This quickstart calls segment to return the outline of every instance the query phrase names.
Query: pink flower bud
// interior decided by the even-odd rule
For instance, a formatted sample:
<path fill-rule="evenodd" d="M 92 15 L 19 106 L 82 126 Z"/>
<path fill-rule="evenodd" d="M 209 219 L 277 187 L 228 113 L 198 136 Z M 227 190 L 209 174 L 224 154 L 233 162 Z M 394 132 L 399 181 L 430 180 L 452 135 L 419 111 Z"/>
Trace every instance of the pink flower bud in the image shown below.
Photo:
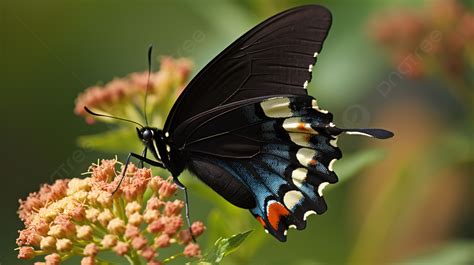
<path fill-rule="evenodd" d="M 18 258 L 21 259 L 30 259 L 34 257 L 35 257 L 35 252 L 33 248 L 31 247 L 21 247 L 19 251 Z"/>
<path fill-rule="evenodd" d="M 177 189 L 177 185 L 168 181 L 164 181 L 166 182 L 163 182 L 159 190 L 159 198 L 162 199 L 168 198 L 172 196 L 175 193 Z"/>
<path fill-rule="evenodd" d="M 159 210 L 165 203 L 162 201 L 157 197 L 153 196 L 147 202 L 146 210 Z"/>
<path fill-rule="evenodd" d="M 106 226 L 110 223 L 108 222 L 114 218 L 114 216 L 110 210 L 111 209 L 104 209 L 97 217 L 97 219 L 102 225 L 108 227 Z"/>
<path fill-rule="evenodd" d="M 46 236 L 48 231 L 49 231 L 49 225 L 45 221 L 41 220 L 35 227 L 36 232 L 40 235 L 42 236 Z"/>
<path fill-rule="evenodd" d="M 70 217 L 71 215 L 72 219 L 78 222 L 80 222 L 84 220 L 86 215 L 86 212 L 84 207 L 82 206 L 78 206 L 71 212 L 70 213 Z"/>
<path fill-rule="evenodd" d="M 56 249 L 61 252 L 67 252 L 71 250 L 73 245 L 71 240 L 66 238 L 61 238 L 63 239 L 58 239 L 56 243 Z"/>
<path fill-rule="evenodd" d="M 118 255 L 122 256 L 126 254 L 130 250 L 130 246 L 126 243 L 121 241 L 119 241 L 113 249 L 113 251 L 117 253 Z"/>
<path fill-rule="evenodd" d="M 139 235 L 140 231 L 138 227 L 130 224 L 128 224 L 126 228 L 124 236 L 126 237 L 124 238 L 130 239 L 135 237 Z"/>
<path fill-rule="evenodd" d="M 87 225 L 85 225 L 77 228 L 77 231 L 76 236 L 80 239 L 85 240 L 89 240 L 92 238 L 93 232 L 91 227 Z"/>
<path fill-rule="evenodd" d="M 179 215 L 181 211 L 184 206 L 184 202 L 179 200 L 176 200 L 172 202 L 167 202 L 165 205 L 164 213 L 166 216 Z"/>
<path fill-rule="evenodd" d="M 117 244 L 117 237 L 118 236 L 109 234 L 104 236 L 101 242 L 102 246 L 106 248 L 111 248 Z"/>
<path fill-rule="evenodd" d="M 157 176 L 151 178 L 149 184 L 148 184 L 151 189 L 155 192 L 156 192 L 160 189 L 161 185 L 164 180 Z"/>
<path fill-rule="evenodd" d="M 147 244 L 148 243 L 146 238 L 141 235 L 138 236 L 134 238 L 133 237 L 132 243 L 132 247 L 136 249 L 137 250 L 139 250 L 145 247 Z"/>
<path fill-rule="evenodd" d="M 183 252 L 184 255 L 188 257 L 198 257 L 201 255 L 201 251 L 199 245 L 195 243 L 189 243 L 185 248 Z"/>
<path fill-rule="evenodd" d="M 93 243 L 88 243 L 84 249 L 83 254 L 86 256 L 92 256 L 92 257 L 96 256 L 99 250 L 98 246 L 97 245 Z"/>
<path fill-rule="evenodd" d="M 134 213 L 130 216 L 129 217 L 128 222 L 133 225 L 138 226 L 142 223 L 143 219 L 143 217 L 140 213 L 136 212 Z"/>
<path fill-rule="evenodd" d="M 56 238 L 51 236 L 47 236 L 42 239 L 40 243 L 40 247 L 42 250 L 49 251 L 54 251 L 56 248 Z"/>
<path fill-rule="evenodd" d="M 138 202 L 134 201 L 127 203 L 126 208 L 125 206 L 126 215 L 129 216 L 136 212 L 139 212 L 141 210 L 141 206 Z"/>
<path fill-rule="evenodd" d="M 93 265 L 97 264 L 95 262 L 95 260 L 93 256 L 89 256 L 87 257 L 83 257 L 81 260 L 81 265 Z"/>
<path fill-rule="evenodd" d="M 147 231 L 151 233 L 158 233 L 163 231 L 165 227 L 165 225 L 161 219 L 158 219 L 150 223 L 147 227 Z"/>
<path fill-rule="evenodd" d="M 144 214 L 143 217 L 146 223 L 150 223 L 156 220 L 160 217 L 160 212 L 157 210 L 151 210 L 147 209 Z"/>
<path fill-rule="evenodd" d="M 156 253 L 154 249 L 150 247 L 145 247 L 144 249 L 140 251 L 140 255 L 148 261 L 152 260 L 156 255 Z"/>
<path fill-rule="evenodd" d="M 174 217 L 170 217 L 166 218 L 166 221 L 163 220 L 162 222 L 165 223 L 165 227 L 163 232 L 167 234 L 172 235 L 174 234 L 182 227 L 183 223 L 181 216 L 172 216 Z"/>
<path fill-rule="evenodd" d="M 93 208 L 90 208 L 86 210 L 86 217 L 89 221 L 94 222 L 98 221 L 97 220 L 97 218 L 100 213 L 101 212 L 97 209 Z"/>
<path fill-rule="evenodd" d="M 98 197 L 97 200 L 101 205 L 102 207 L 107 208 L 112 206 L 113 200 L 112 194 L 109 193 L 104 191 L 105 192 L 101 192 Z"/>
<path fill-rule="evenodd" d="M 107 226 L 107 229 L 112 233 L 118 235 L 123 234 L 125 230 L 125 222 L 119 218 L 115 218 L 111 220 L 110 221 Z"/>
<path fill-rule="evenodd" d="M 55 253 L 45 256 L 46 265 L 59 265 L 61 261 L 61 257 L 56 253 Z"/>
<path fill-rule="evenodd" d="M 158 248 L 165 248 L 170 246 L 171 242 L 170 243 L 171 238 L 166 234 L 162 234 L 154 239 L 154 245 Z"/>
<path fill-rule="evenodd" d="M 178 235 L 179 239 L 182 244 L 186 244 L 192 241 L 191 231 L 190 233 L 189 229 L 184 229 L 186 230 L 181 230 Z"/>
<path fill-rule="evenodd" d="M 192 234 L 196 237 L 197 237 L 204 233 L 205 229 L 206 229 L 205 225 L 201 222 L 199 221 L 195 221 L 191 226 Z"/>

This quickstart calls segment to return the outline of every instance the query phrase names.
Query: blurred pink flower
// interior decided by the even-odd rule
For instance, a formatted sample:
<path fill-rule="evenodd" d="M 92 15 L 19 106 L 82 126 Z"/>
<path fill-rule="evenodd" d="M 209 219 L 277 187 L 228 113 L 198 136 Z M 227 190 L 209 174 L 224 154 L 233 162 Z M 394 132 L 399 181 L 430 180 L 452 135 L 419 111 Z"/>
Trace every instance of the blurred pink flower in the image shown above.
<path fill-rule="evenodd" d="M 96 118 L 90 115 L 84 110 L 84 106 L 101 113 L 107 113 L 116 116 L 135 119 L 137 114 L 131 109 L 137 108 L 143 110 L 143 99 L 147 88 L 148 76 L 148 72 L 140 72 L 138 73 L 132 73 L 123 78 L 116 78 L 102 86 L 97 85 L 88 88 L 76 98 L 74 113 L 85 118 L 88 123 L 93 123 Z M 180 59 L 174 59 L 170 57 L 162 57 L 159 71 L 150 73 L 149 95 L 148 96 L 148 111 L 155 110 L 160 117 L 166 115 L 169 107 L 169 102 L 173 102 L 185 85 L 191 72 L 192 64 L 190 60 L 182 58 Z"/>
<path fill-rule="evenodd" d="M 448 79 L 458 82 L 473 65 L 472 56 L 474 52 L 474 14 L 457 0 L 437 0 L 426 2 L 428 3 L 422 10 L 400 9 L 393 9 L 376 14 L 369 23 L 369 32 L 373 40 L 384 48 L 390 56 L 392 63 L 410 77 L 419 77 L 440 71 Z"/>

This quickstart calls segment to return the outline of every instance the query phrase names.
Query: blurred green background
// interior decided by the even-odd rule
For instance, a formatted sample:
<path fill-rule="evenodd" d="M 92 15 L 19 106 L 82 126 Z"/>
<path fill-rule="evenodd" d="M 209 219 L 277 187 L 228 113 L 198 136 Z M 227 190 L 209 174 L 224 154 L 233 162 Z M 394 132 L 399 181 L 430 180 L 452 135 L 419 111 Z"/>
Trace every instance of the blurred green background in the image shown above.
<path fill-rule="evenodd" d="M 388 141 L 376 141 L 353 137 L 341 137 L 339 144 L 345 156 L 335 168 L 343 182 L 328 189 L 326 197 L 329 209 L 323 216 L 311 217 L 306 231 L 290 231 L 288 241 L 282 244 L 264 234 L 247 211 L 223 206 L 224 201 L 216 196 L 209 200 L 204 188 L 190 180 L 192 215 L 193 219 L 207 220 L 209 241 L 220 232 L 222 236 L 257 228 L 241 249 L 227 259 L 223 264 L 375 264 L 386 263 L 419 264 L 474 264 L 473 103 L 474 26 L 472 1 L 448 1 L 370 0 L 359 1 L 318 1 L 333 12 L 333 26 L 314 71 L 309 92 L 318 99 L 320 105 L 335 114 L 335 123 L 343 127 L 381 127 L 394 131 L 396 136 Z M 283 10 L 309 1 L 284 0 L 229 1 L 16 1 L 1 1 L 0 40 L 2 95 L 1 100 L 2 186 L 0 201 L 3 212 L 0 221 L 0 264 L 18 264 L 15 239 L 22 224 L 17 216 L 18 200 L 37 190 L 42 183 L 52 183 L 61 169 L 65 176 L 76 177 L 98 158 L 113 158 L 113 154 L 95 152 L 79 148 L 76 141 L 79 136 L 105 131 L 106 125 L 90 126 L 73 114 L 74 98 L 89 86 L 134 72 L 146 70 L 146 51 L 149 44 L 154 44 L 156 58 L 160 55 L 182 56 L 190 58 L 196 63 L 194 74 L 236 38 L 265 18 Z M 422 47 L 425 36 L 410 35 L 412 25 L 401 23 L 391 28 L 377 27 L 389 17 L 384 10 L 393 10 L 405 21 L 403 14 L 422 13 L 420 20 L 435 16 L 425 21 L 442 21 L 432 27 L 442 33 L 441 38 L 430 40 L 447 48 L 448 33 L 456 35 L 463 23 L 470 34 L 465 42 L 448 54 L 451 61 L 438 61 L 436 54 Z M 443 22 L 460 18 L 451 15 L 454 4 L 470 15 L 466 22 Z M 399 56 L 418 58 L 408 69 Z M 391 44 L 402 38 L 412 43 L 395 47 Z M 383 33 L 401 37 L 386 42 Z M 225 227 L 237 221 L 239 227 Z M 221 223 L 224 227 L 213 227 Z"/>

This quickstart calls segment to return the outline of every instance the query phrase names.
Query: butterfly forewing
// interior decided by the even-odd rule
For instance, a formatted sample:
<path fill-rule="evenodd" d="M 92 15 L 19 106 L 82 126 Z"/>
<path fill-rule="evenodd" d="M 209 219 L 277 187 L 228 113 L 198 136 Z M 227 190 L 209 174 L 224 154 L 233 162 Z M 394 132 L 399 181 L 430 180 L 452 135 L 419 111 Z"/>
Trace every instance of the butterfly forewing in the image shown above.
<path fill-rule="evenodd" d="M 172 133 L 176 127 L 186 120 L 215 107 L 229 103 L 261 96 L 285 94 L 307 94 L 305 88 L 310 80 L 312 68 L 321 49 L 331 24 L 331 14 L 326 8 L 316 5 L 309 5 L 287 10 L 266 20 L 245 34 L 233 43 L 208 64 L 190 83 L 180 96 L 170 112 L 164 128 L 165 132 Z"/>

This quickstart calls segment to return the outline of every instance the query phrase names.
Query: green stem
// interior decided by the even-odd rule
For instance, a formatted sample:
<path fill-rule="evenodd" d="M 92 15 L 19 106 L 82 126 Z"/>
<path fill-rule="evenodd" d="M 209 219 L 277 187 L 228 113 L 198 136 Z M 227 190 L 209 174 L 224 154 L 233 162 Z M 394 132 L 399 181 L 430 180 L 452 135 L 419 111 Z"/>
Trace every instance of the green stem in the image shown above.
<path fill-rule="evenodd" d="M 136 251 L 132 251 L 130 255 L 127 255 L 125 256 L 131 265 L 141 265 L 142 263 L 142 262 L 139 255 L 138 255 Z"/>
<path fill-rule="evenodd" d="M 172 261 L 176 259 L 176 258 L 183 257 L 184 255 L 183 253 L 179 253 L 177 254 L 176 254 L 167 258 L 164 260 L 163 259 L 163 263 L 167 263 Z"/>

